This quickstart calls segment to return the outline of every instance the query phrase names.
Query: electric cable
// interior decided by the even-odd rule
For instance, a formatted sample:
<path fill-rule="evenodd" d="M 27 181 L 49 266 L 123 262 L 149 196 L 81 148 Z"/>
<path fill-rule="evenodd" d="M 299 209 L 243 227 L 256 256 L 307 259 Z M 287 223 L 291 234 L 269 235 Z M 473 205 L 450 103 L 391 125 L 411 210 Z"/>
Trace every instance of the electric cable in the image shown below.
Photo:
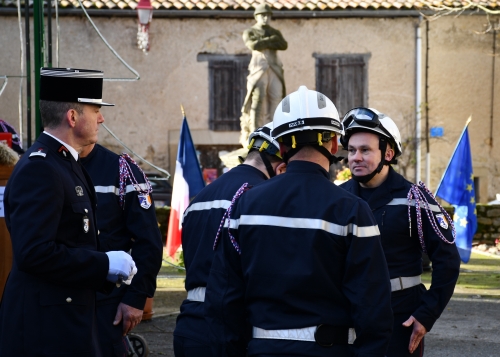
<path fill-rule="evenodd" d="M 111 135 L 126 149 L 138 158 L 160 172 L 166 175 L 167 177 L 167 181 L 171 176 L 169 172 L 155 165 L 142 157 L 134 151 L 131 149 L 110 130 L 105 124 L 101 124 L 109 133 Z"/>
<path fill-rule="evenodd" d="M 121 57 L 111 46 L 100 32 L 88 14 L 88 13 L 80 0 L 77 1 L 91 24 L 99 36 L 106 45 L 114 55 L 118 58 L 120 62 L 136 76 L 135 78 L 104 78 L 104 81 L 136 81 L 140 79 L 140 77 L 139 73 L 124 61 Z"/>
<path fill-rule="evenodd" d="M 172 263 L 171 263 L 164 259 L 162 259 L 164 263 L 165 263 L 178 269 L 186 271 L 184 270 L 186 270 L 185 267 L 179 266 L 180 265 L 176 265 Z"/>

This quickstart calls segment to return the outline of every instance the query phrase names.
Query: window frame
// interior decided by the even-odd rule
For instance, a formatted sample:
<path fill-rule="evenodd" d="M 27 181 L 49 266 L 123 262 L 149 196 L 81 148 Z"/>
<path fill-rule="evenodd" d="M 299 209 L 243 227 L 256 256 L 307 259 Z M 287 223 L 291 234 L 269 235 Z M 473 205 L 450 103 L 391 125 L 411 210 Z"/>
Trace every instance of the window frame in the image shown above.
<path fill-rule="evenodd" d="M 312 55 L 315 59 L 315 80 L 316 90 L 326 95 L 336 106 L 341 117 L 350 109 L 357 106 L 362 106 L 367 107 L 369 98 L 368 91 L 368 66 L 371 55 L 370 53 L 338 54 L 322 54 L 314 53 Z M 344 103 L 346 99 L 341 97 L 345 90 L 339 87 L 345 82 L 341 77 L 346 72 L 341 72 L 341 67 L 346 66 L 361 65 L 362 65 L 362 79 L 360 84 L 362 87 L 362 92 L 360 96 L 362 99 L 362 103 L 348 105 Z M 331 74 L 334 83 L 332 84 L 330 88 L 325 88 L 323 82 L 325 74 L 322 69 L 326 67 L 335 67 L 331 72 L 337 72 Z M 329 61 L 336 61 L 337 65 L 325 63 Z M 335 89 L 331 88 L 335 86 Z"/>
<path fill-rule="evenodd" d="M 248 66 L 251 58 L 251 54 L 237 54 L 233 55 L 217 54 L 198 54 L 197 58 L 198 62 L 208 62 L 209 92 L 209 115 L 208 119 L 209 129 L 215 131 L 241 131 L 240 123 L 241 109 L 246 95 L 247 87 Z"/>

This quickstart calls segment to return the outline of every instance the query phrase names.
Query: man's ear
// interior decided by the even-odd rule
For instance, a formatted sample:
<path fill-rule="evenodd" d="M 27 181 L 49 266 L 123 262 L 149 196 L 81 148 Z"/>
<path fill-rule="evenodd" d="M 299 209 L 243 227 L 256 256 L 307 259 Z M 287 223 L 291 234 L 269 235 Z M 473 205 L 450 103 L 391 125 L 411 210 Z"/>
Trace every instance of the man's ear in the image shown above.
<path fill-rule="evenodd" d="M 395 151 L 394 150 L 388 142 L 387 147 L 387 149 L 385 155 L 385 160 L 389 162 L 393 159 L 395 155 Z"/>
<path fill-rule="evenodd" d="M 333 135 L 335 136 L 331 139 L 332 146 L 330 151 L 332 155 L 335 155 L 337 153 L 338 149 L 338 144 L 337 135 Z"/>
<path fill-rule="evenodd" d="M 276 175 L 278 175 L 282 174 L 286 172 L 286 164 L 283 162 L 282 162 L 276 166 L 275 171 Z"/>
<path fill-rule="evenodd" d="M 65 119 L 64 119 L 66 123 L 67 123 L 69 127 L 73 128 L 76 126 L 76 122 L 78 113 L 75 109 L 69 109 L 66 113 Z"/>

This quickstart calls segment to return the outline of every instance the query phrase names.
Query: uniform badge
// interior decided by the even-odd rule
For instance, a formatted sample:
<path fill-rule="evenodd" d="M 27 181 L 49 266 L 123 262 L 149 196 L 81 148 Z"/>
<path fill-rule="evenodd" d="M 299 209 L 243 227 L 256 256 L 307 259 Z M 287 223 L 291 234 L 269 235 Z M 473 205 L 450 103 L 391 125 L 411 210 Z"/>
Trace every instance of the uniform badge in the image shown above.
<path fill-rule="evenodd" d="M 149 195 L 150 194 L 139 194 L 138 196 L 139 202 L 141 207 L 145 209 L 149 209 L 151 206 L 151 199 Z"/>
<path fill-rule="evenodd" d="M 83 219 L 83 229 L 85 233 L 88 233 L 89 232 L 90 222 L 89 218 L 86 216 L 84 216 Z"/>
<path fill-rule="evenodd" d="M 436 214 L 436 216 L 435 216 L 440 226 L 444 229 L 448 229 L 449 225 L 447 220 L 443 214 Z"/>
<path fill-rule="evenodd" d="M 69 151 L 68 150 L 66 147 L 62 145 L 58 150 L 58 152 L 63 153 L 61 154 L 65 157 L 67 157 L 67 154 L 65 154 Z"/>
<path fill-rule="evenodd" d="M 75 189 L 77 196 L 83 196 L 84 194 L 83 195 L 83 190 L 81 186 L 76 186 Z"/>

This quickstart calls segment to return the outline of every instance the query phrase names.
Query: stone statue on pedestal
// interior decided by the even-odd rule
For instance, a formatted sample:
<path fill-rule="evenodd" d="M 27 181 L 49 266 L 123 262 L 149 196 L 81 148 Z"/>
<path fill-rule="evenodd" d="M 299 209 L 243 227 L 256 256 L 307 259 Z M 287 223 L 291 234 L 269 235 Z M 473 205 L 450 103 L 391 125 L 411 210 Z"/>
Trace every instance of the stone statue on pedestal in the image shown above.
<path fill-rule="evenodd" d="M 283 69 L 282 64 L 277 55 L 277 50 L 286 50 L 288 45 L 279 30 L 272 28 L 269 24 L 271 19 L 272 11 L 269 5 L 262 3 L 255 8 L 254 15 L 257 23 L 250 28 L 244 31 L 243 38 L 245 44 L 252 52 L 252 57 L 248 68 L 249 72 L 247 79 L 247 92 L 242 109 L 242 115 L 240 119 L 241 127 L 240 143 L 245 147 L 247 145 L 249 135 L 257 128 L 264 125 L 272 120 L 276 107 L 286 94 Z"/>

